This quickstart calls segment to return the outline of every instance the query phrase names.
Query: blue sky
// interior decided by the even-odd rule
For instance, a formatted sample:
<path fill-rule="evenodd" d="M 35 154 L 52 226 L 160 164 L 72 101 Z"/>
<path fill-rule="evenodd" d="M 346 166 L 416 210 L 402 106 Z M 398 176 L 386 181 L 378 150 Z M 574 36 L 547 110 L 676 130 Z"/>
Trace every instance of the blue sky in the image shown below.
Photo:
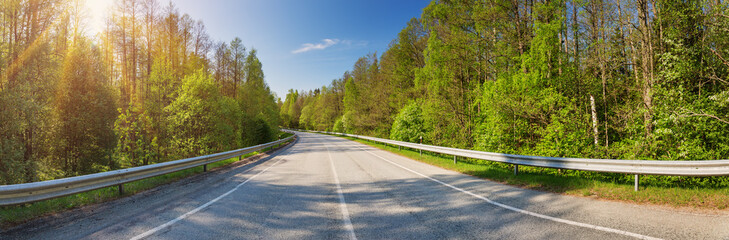
<path fill-rule="evenodd" d="M 369 53 L 378 52 L 378 57 L 412 17 L 420 17 L 423 8 L 430 2 L 426 0 L 393 0 L 389 1 L 377 0 L 356 1 L 340 0 L 244 0 L 174 0 L 180 11 L 203 21 L 212 39 L 229 42 L 235 37 L 240 37 L 248 49 L 255 48 L 262 63 L 267 82 L 273 91 L 283 100 L 288 89 L 308 90 L 327 85 L 334 79 L 341 77 L 344 72 L 351 69 L 357 59 Z"/>

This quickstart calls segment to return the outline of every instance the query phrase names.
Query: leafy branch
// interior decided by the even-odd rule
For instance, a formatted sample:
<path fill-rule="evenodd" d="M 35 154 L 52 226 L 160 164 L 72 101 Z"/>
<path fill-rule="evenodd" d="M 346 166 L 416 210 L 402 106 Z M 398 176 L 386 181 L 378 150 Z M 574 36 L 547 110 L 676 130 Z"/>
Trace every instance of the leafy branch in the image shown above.
<path fill-rule="evenodd" d="M 729 120 L 726 120 L 712 114 L 708 114 L 702 111 L 698 113 L 682 108 L 681 110 L 685 111 L 685 113 L 681 114 L 682 113 L 677 113 L 678 117 L 682 118 L 699 117 L 709 117 L 719 121 L 726 124 L 729 124 Z"/>
<path fill-rule="evenodd" d="M 720 54 L 716 52 L 717 51 L 711 48 L 708 49 L 722 61 L 724 65 L 729 66 L 729 62 L 726 61 Z"/>

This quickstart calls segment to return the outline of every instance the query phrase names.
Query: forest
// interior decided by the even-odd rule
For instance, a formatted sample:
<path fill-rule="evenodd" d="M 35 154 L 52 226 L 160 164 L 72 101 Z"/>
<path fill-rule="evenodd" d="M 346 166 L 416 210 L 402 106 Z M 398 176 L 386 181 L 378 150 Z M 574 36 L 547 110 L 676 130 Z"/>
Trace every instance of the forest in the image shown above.
<path fill-rule="evenodd" d="M 156 0 L 127 0 L 115 1 L 102 31 L 94 36 L 86 33 L 84 0 L 2 0 L 0 4 L 0 126 L 0 184 L 11 184 L 47 180 L 156 163 L 228 150 L 276 140 L 280 123 L 277 99 L 264 80 L 262 66 L 255 49 L 247 49 L 238 37 L 227 42 L 215 42 L 207 33 L 204 24 L 179 11 L 173 3 L 163 4 Z"/>
<path fill-rule="evenodd" d="M 101 32 L 92 36 L 86 32 L 83 0 L 1 0 L 0 9 L 0 185 L 47 180 L 144 165 L 238 148 L 277 139 L 278 126 L 352 133 L 445 146 L 504 153 L 561 157 L 674 160 L 708 160 L 729 158 L 729 3 L 719 0 L 434 0 L 423 10 L 421 16 L 408 21 L 383 53 L 371 53 L 358 59 L 350 70 L 328 85 L 312 90 L 289 90 L 282 103 L 268 87 L 256 49 L 247 49 L 239 37 L 223 43 L 211 39 L 203 23 L 181 12 L 171 3 L 163 4 L 156 0 L 116 0 Z"/>
<path fill-rule="evenodd" d="M 720 0 L 462 0 L 434 0 L 424 9 L 420 18 L 410 20 L 382 54 L 367 54 L 355 62 L 352 68 L 330 84 L 314 90 L 289 90 L 281 109 L 282 126 L 289 127 L 351 133 L 415 142 L 444 146 L 504 153 L 561 157 L 673 160 L 708 160 L 729 159 L 729 4 Z"/>

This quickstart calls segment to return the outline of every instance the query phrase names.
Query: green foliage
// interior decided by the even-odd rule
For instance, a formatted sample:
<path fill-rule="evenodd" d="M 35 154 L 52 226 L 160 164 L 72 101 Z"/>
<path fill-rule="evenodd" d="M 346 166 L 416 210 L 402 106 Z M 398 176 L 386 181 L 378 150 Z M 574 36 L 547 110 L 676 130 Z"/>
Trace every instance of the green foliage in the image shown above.
<path fill-rule="evenodd" d="M 301 114 L 301 105 L 302 101 L 300 101 L 298 91 L 294 91 L 291 88 L 285 97 L 285 100 L 281 107 L 280 112 L 281 121 L 283 126 L 290 128 L 298 128 L 299 121 Z"/>
<path fill-rule="evenodd" d="M 559 76 L 558 71 L 560 54 L 558 36 L 564 19 L 558 18 L 543 22 L 537 19 L 529 53 L 521 56 L 522 63 L 520 69 L 506 74 L 492 82 L 484 82 L 482 102 L 486 117 L 479 127 L 476 148 L 488 151 L 560 157 L 590 156 L 589 138 L 585 137 L 585 131 L 580 131 L 580 122 L 589 122 L 589 118 L 581 118 L 576 103 L 577 98 L 571 98 L 562 94 L 564 77 Z M 537 10 L 546 12 L 559 11 L 558 6 L 537 4 Z"/>
<path fill-rule="evenodd" d="M 419 104 L 415 102 L 411 102 L 405 106 L 395 118 L 390 135 L 390 139 L 409 142 L 420 143 L 420 138 L 426 136 L 428 131 L 425 128 L 422 110 Z"/>
<path fill-rule="evenodd" d="M 723 68 L 724 62 L 717 62 L 716 56 L 710 46 L 705 46 L 702 37 L 710 36 L 702 26 L 706 18 L 698 1 L 689 1 L 681 2 L 663 1 L 659 3 L 664 8 L 658 18 L 658 24 L 664 28 L 661 43 L 664 49 L 657 57 L 660 63 L 656 73 L 660 80 L 655 91 L 656 106 L 655 129 L 651 149 L 650 158 L 686 160 L 726 158 L 729 153 L 728 139 L 729 129 L 727 122 L 725 99 L 725 88 L 712 84 L 705 84 L 704 81 L 713 81 L 728 76 L 713 70 Z"/>
<path fill-rule="evenodd" d="M 164 110 L 177 96 L 177 90 L 181 84 L 181 80 L 174 77 L 174 73 L 170 61 L 163 56 L 158 56 L 152 65 L 152 69 L 149 78 L 148 86 L 141 98 L 141 103 L 137 102 L 137 105 L 142 105 L 142 108 L 136 113 L 144 115 L 138 117 L 140 120 L 148 117 L 149 119 L 139 123 L 143 123 L 147 125 L 140 131 L 146 131 L 144 139 L 140 144 L 150 144 L 154 143 L 154 147 L 150 147 L 147 152 L 142 156 L 150 156 L 141 160 L 142 164 L 165 161 L 171 150 L 169 146 L 169 133 L 166 119 L 169 117 L 169 113 Z M 121 138 L 123 134 L 116 134 Z"/>
<path fill-rule="evenodd" d="M 237 101 L 242 112 L 242 124 L 244 131 L 242 137 L 242 141 L 244 145 L 253 145 L 266 142 L 273 140 L 274 132 L 278 131 L 277 127 L 280 122 L 280 110 L 273 93 L 265 82 L 261 63 L 257 57 L 256 51 L 254 48 L 247 56 L 245 63 L 244 71 L 246 79 L 239 91 L 237 95 L 238 97 Z"/>
<path fill-rule="evenodd" d="M 23 102 L 17 102 L 18 97 L 18 93 L 14 91 L 0 89 L 0 123 L 0 151 L 0 184 L 10 184 L 21 183 L 27 180 L 27 176 L 33 174 L 32 170 L 35 169 L 34 162 L 24 161 L 24 157 L 25 147 L 22 143 L 22 139 L 19 137 L 22 129 L 21 121 L 18 115 L 14 113 L 13 109 L 8 107 L 14 104 L 18 104 Z"/>
<path fill-rule="evenodd" d="M 140 166 L 155 162 L 159 156 L 152 150 L 158 148 L 157 138 L 152 136 L 149 131 L 152 124 L 152 119 L 143 112 L 139 113 L 139 106 L 134 106 L 126 111 L 119 109 L 119 115 L 114 124 L 114 130 L 118 138 L 115 152 L 116 154 L 115 160 L 116 162 L 115 167 L 126 168 Z"/>
<path fill-rule="evenodd" d="M 287 97 L 286 102 L 292 102 L 292 115 L 300 114 L 296 126 L 304 128 L 323 130 L 331 130 L 334 125 L 339 121 L 346 121 L 348 119 L 342 117 L 346 105 L 343 100 L 345 89 L 345 83 L 342 79 L 337 79 L 332 81 L 331 85 L 323 87 L 314 91 L 304 92 L 297 94 L 295 99 Z M 348 126 L 346 122 L 342 122 L 340 126 L 344 127 Z"/>
<path fill-rule="evenodd" d="M 253 130 L 252 139 L 251 137 L 252 144 L 261 144 L 272 141 L 274 140 L 274 136 L 273 131 L 269 125 L 266 121 L 259 117 L 254 120 L 253 125 Z"/>
<path fill-rule="evenodd" d="M 388 102 L 394 113 L 399 109 L 403 107 L 412 99 L 422 92 L 422 86 L 415 85 L 415 76 L 417 68 L 422 68 L 425 64 L 425 59 L 423 52 L 427 46 L 428 32 L 422 25 L 419 19 L 413 18 L 408 22 L 406 27 L 398 34 L 398 38 L 392 43 L 389 48 L 381 57 L 381 73 L 385 76 L 389 76 L 384 78 L 390 91 Z"/>
<path fill-rule="evenodd" d="M 344 83 L 343 94 L 337 96 L 343 105 L 340 112 L 335 105 L 322 104 L 333 85 L 320 88 L 287 101 L 301 100 L 300 128 L 325 129 L 413 141 L 414 132 L 422 132 L 425 141 L 437 145 L 509 153 L 563 157 L 646 159 L 725 159 L 729 154 L 729 102 L 726 85 L 729 74 L 729 52 L 727 4 L 708 1 L 659 1 L 646 6 L 620 5 L 616 2 L 554 1 L 528 3 L 517 1 L 497 1 L 487 4 L 477 1 L 435 1 L 423 10 L 422 19 L 411 19 L 379 59 L 369 55 L 357 60 L 353 68 L 339 80 Z M 675 179 L 657 177 L 669 182 Z M 331 117 L 329 111 L 339 113 Z"/>
<path fill-rule="evenodd" d="M 203 24 L 182 13 L 172 4 L 159 11 L 139 11 L 139 9 L 154 9 L 155 0 L 116 6 L 107 20 L 108 27 L 92 39 L 83 35 L 84 29 L 78 20 L 83 18 L 77 8 L 83 7 L 63 1 L 49 1 L 38 7 L 36 1 L 12 1 L 0 5 L 0 14 L 4 19 L 0 29 L 0 147 L 0 184 L 10 184 L 52 179 L 162 162 L 184 157 L 243 147 L 273 139 L 281 122 L 276 97 L 265 83 L 262 67 L 255 50 L 247 51 L 239 37 L 225 44 L 213 44 Z M 297 118 L 288 122 L 297 122 L 304 101 L 295 100 L 287 109 Z M 126 18 L 112 17 L 134 15 L 138 17 Z"/>
<path fill-rule="evenodd" d="M 485 61 L 491 50 L 489 46 L 480 43 L 490 40 L 484 37 L 494 30 L 478 27 L 473 17 L 449 17 L 453 16 L 469 16 L 480 11 L 479 3 L 473 2 L 443 2 L 431 3 L 423 12 L 423 24 L 429 32 L 427 46 L 424 51 L 425 63 L 423 67 L 416 70 L 415 84 L 422 86 L 426 89 L 423 99 L 423 111 L 426 124 L 432 130 L 426 139 L 437 145 L 466 148 L 472 148 L 475 142 L 473 136 L 480 117 L 478 113 L 479 107 L 478 99 L 480 95 L 483 82 L 490 77 L 481 61 Z"/>
<path fill-rule="evenodd" d="M 168 122 L 168 130 L 171 134 L 171 145 L 178 157 L 188 157 L 207 154 L 223 150 L 222 144 L 236 141 L 235 135 L 230 133 L 230 128 L 226 124 L 222 114 L 228 101 L 221 95 L 218 87 L 208 73 L 201 70 L 184 78 L 177 99 L 164 109 L 169 113 Z"/>
<path fill-rule="evenodd" d="M 55 125 L 53 137 L 56 142 L 53 157 L 58 167 L 69 176 L 97 172 L 112 167 L 111 154 L 115 144 L 115 138 L 113 130 L 113 123 L 116 117 L 114 101 L 111 88 L 104 81 L 103 68 L 98 63 L 99 49 L 92 49 L 84 38 L 78 37 L 72 46 L 64 60 L 63 68 L 56 93 L 53 114 Z"/>
<path fill-rule="evenodd" d="M 29 1 L 12 1 L 0 6 L 0 12 L 12 13 L 0 28 L 0 172 L 0 183 L 17 183 L 48 179 L 166 161 L 180 157 L 231 149 L 273 140 L 278 126 L 345 132 L 413 141 L 420 134 L 428 144 L 532 155 L 666 160 L 725 159 L 729 156 L 729 31 L 729 4 L 716 1 L 655 1 L 648 4 L 625 4 L 621 1 L 435 1 L 423 10 L 422 19 L 411 19 L 382 55 L 369 54 L 357 60 L 352 68 L 326 86 L 308 91 L 290 90 L 282 103 L 269 89 L 255 49 L 247 51 L 240 39 L 214 45 L 204 31 L 204 26 L 171 6 L 155 17 L 112 19 L 109 31 L 99 35 L 99 41 L 91 41 L 72 33 L 74 14 L 63 1 L 53 1 L 43 8 L 28 7 Z M 720 180 L 690 180 L 668 177 L 655 177 L 655 181 L 707 184 Z M 134 11 L 129 7 L 119 7 L 116 14 Z"/>
<path fill-rule="evenodd" d="M 333 132 L 346 133 L 347 131 L 346 127 L 343 121 L 343 117 L 339 117 L 341 118 L 337 118 L 332 129 Z"/>
<path fill-rule="evenodd" d="M 346 80 L 345 89 L 345 94 L 343 98 L 344 108 L 344 116 L 342 120 L 345 126 L 356 126 L 360 120 L 356 114 L 355 114 L 359 105 L 361 102 L 360 96 L 360 92 L 357 86 L 358 85 L 354 83 L 354 79 L 350 77 L 350 78 Z"/>

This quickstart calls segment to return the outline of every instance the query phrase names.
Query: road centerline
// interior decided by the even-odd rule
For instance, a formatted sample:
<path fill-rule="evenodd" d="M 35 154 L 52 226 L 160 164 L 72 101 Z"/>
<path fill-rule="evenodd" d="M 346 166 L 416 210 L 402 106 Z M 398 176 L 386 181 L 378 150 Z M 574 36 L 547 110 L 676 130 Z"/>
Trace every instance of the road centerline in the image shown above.
<path fill-rule="evenodd" d="M 352 240 L 356 240 L 357 238 L 354 232 L 353 225 L 352 225 L 348 210 L 346 206 L 346 202 L 343 193 L 339 179 L 330 150 L 326 144 L 324 144 L 328 154 L 332 171 L 333 173 L 335 184 L 337 188 L 337 193 L 339 200 L 340 209 L 342 213 L 343 223 L 349 234 L 349 238 Z"/>

